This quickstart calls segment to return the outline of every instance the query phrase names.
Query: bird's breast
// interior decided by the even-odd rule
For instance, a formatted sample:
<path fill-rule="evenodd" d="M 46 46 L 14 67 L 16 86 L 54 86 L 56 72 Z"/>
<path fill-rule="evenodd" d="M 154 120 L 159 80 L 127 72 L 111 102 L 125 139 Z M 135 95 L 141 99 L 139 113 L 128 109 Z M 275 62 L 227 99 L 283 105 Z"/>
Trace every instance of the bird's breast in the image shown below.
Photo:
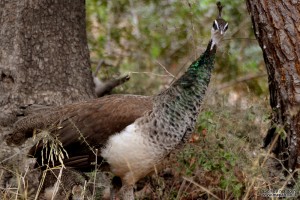
<path fill-rule="evenodd" d="M 106 146 L 102 151 L 101 155 L 109 164 L 113 173 L 118 176 L 119 176 L 128 184 L 135 184 L 136 181 L 150 173 L 156 166 L 161 160 L 163 154 L 162 149 L 156 148 L 155 144 L 151 143 L 147 135 L 142 132 L 143 129 L 135 123 L 133 123 L 125 128 L 123 131 L 110 137 Z"/>

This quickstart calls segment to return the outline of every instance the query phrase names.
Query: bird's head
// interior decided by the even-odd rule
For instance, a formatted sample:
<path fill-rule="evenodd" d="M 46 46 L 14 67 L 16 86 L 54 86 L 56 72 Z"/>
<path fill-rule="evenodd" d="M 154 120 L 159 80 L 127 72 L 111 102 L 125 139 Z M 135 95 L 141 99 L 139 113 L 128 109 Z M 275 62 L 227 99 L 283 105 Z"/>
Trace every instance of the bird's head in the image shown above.
<path fill-rule="evenodd" d="M 217 2 L 217 5 L 219 12 L 218 18 L 215 21 L 214 19 L 213 25 L 211 30 L 211 34 L 212 44 L 211 49 L 215 46 L 213 45 L 217 45 L 224 36 L 228 28 L 228 22 L 223 19 L 222 16 L 222 11 L 223 7 L 220 2 Z"/>

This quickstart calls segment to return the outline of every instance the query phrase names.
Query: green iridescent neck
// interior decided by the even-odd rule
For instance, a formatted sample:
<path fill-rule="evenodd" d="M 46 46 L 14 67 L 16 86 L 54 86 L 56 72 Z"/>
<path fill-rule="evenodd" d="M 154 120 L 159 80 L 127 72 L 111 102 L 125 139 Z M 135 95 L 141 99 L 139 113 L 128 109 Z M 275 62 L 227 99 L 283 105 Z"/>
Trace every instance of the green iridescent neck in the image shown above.
<path fill-rule="evenodd" d="M 212 43 L 211 40 L 206 50 L 198 59 L 193 62 L 185 73 L 167 89 L 155 96 L 152 116 L 151 120 L 163 122 L 155 124 L 163 124 L 162 127 L 158 127 L 159 130 L 164 129 L 163 134 L 176 135 L 176 137 L 171 137 L 169 143 L 170 149 L 184 141 L 188 138 L 194 129 L 197 118 L 200 111 L 200 107 L 209 83 L 210 82 L 211 72 L 214 67 L 214 62 L 216 47 L 211 48 Z M 157 136 L 157 141 L 164 142 L 165 136 Z M 157 133 L 160 131 L 151 130 L 151 134 Z"/>
<path fill-rule="evenodd" d="M 213 70 L 214 66 L 214 62 L 216 50 L 216 46 L 214 46 L 211 50 L 212 41 L 213 40 L 211 40 L 208 45 L 206 51 L 196 60 L 191 64 L 185 74 L 180 77 L 176 82 L 174 82 L 173 86 L 180 86 L 184 88 L 192 87 L 192 86 L 196 84 L 196 85 L 200 84 L 200 87 L 209 83 L 211 71 Z"/>

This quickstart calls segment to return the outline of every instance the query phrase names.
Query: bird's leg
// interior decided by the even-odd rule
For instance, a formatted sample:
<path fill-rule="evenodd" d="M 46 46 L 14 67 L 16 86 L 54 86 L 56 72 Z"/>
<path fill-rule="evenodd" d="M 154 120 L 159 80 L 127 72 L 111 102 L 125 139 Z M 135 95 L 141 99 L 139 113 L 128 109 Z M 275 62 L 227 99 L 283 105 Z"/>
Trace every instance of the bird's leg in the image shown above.
<path fill-rule="evenodd" d="M 121 197 L 122 200 L 134 200 L 134 198 L 133 185 L 123 185 L 120 190 L 119 193 Z"/>
<path fill-rule="evenodd" d="M 111 182 L 110 196 L 110 200 L 115 200 L 117 199 L 116 195 L 122 186 L 122 181 L 120 177 L 116 176 L 114 176 Z"/>
<path fill-rule="evenodd" d="M 116 194 L 115 196 L 116 193 L 113 187 L 111 187 L 110 190 L 110 200 L 116 200 Z"/>

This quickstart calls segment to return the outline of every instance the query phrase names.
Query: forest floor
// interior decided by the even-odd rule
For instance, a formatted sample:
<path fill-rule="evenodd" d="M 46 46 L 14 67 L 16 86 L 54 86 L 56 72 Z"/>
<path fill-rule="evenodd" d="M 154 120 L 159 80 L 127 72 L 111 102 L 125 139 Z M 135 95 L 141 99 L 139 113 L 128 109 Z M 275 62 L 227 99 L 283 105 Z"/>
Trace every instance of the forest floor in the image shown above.
<path fill-rule="evenodd" d="M 146 177 L 137 184 L 135 195 L 137 199 L 157 199 L 161 200 L 174 199 L 180 200 L 201 199 L 267 199 L 266 195 L 272 195 L 279 190 L 283 193 L 294 192 L 299 193 L 300 189 L 298 182 L 293 189 L 288 189 L 287 185 L 292 180 L 291 176 L 285 177 L 283 172 L 288 172 L 268 149 L 263 149 L 263 138 L 268 129 L 270 112 L 268 99 L 264 97 L 243 96 L 233 92 L 228 95 L 224 95 L 214 91 L 209 91 L 202 108 L 197 128 L 187 145 L 171 154 L 169 158 L 163 165 L 162 170 Z M 19 160 L 15 161 L 16 157 L 12 157 L 8 165 L 2 165 L 0 172 L 1 190 L 0 199 L 19 199 L 35 199 L 36 193 L 39 187 L 39 183 L 33 183 L 34 178 L 30 177 L 25 181 L 31 171 L 20 172 L 14 171 L 13 165 L 20 165 Z M 90 178 L 89 185 L 90 195 L 102 200 L 102 194 L 107 195 L 110 175 L 95 173 L 85 174 Z M 60 175 L 61 170 L 56 168 L 54 179 L 50 181 L 53 185 L 58 178 L 68 182 L 70 177 Z M 9 186 L 2 183 L 9 178 L 5 171 L 9 171 L 12 176 L 17 175 L 18 179 Z M 14 155 L 19 154 L 24 158 L 26 152 L 26 144 L 24 149 L 16 151 Z M 34 190 L 28 188 L 30 184 L 36 184 Z M 63 197 L 58 197 L 54 199 L 63 199 Z M 78 182 L 83 182 L 81 178 Z M 99 193 L 94 191 L 103 191 Z"/>
<path fill-rule="evenodd" d="M 148 188 L 137 194 L 144 193 L 144 197 L 148 195 L 148 199 L 179 199 L 183 200 L 196 199 L 269 199 L 263 196 L 271 195 L 275 198 L 271 191 L 286 193 L 291 192 L 286 186 L 290 181 L 291 177 L 286 178 L 282 172 L 287 171 L 268 149 L 263 149 L 263 139 L 268 129 L 270 120 L 270 111 L 267 98 L 263 97 L 259 97 L 245 96 L 232 92 L 225 96 L 214 91 L 210 91 L 207 96 L 201 113 L 199 117 L 198 127 L 188 144 L 182 149 L 172 155 L 164 170 L 157 174 L 153 175 Z M 297 190 L 298 185 L 296 185 L 293 191 Z"/>

